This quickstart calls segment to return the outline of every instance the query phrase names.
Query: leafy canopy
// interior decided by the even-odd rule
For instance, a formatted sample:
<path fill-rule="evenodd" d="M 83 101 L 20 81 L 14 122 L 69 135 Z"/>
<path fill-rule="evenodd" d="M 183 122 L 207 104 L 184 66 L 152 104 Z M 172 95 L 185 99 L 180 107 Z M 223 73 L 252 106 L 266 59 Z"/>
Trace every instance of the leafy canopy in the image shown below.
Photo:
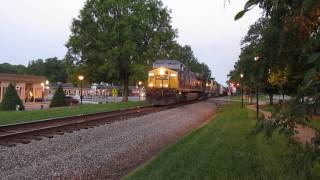
<path fill-rule="evenodd" d="M 163 7 L 161 1 L 155 0 L 106 0 L 102 1 L 88 0 L 80 13 L 79 17 L 73 20 L 71 29 L 72 33 L 67 44 L 68 51 L 67 56 L 67 63 L 73 68 L 74 76 L 78 73 L 84 74 L 90 82 L 98 82 L 119 81 L 124 85 L 125 95 L 127 95 L 128 85 L 131 76 L 138 72 L 136 70 L 145 70 L 138 66 L 150 64 L 154 59 L 166 57 L 173 40 L 176 36 L 176 32 L 170 25 L 171 18 L 167 9 Z"/>

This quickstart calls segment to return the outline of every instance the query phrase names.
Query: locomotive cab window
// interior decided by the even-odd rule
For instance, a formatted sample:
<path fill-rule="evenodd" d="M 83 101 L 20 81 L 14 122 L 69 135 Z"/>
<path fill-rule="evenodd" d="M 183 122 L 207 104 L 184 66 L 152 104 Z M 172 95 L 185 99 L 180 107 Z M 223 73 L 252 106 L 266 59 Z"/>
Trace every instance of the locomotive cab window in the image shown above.
<path fill-rule="evenodd" d="M 169 68 L 160 67 L 149 72 L 148 82 L 149 84 L 149 88 L 178 88 L 178 72 L 168 69 Z"/>

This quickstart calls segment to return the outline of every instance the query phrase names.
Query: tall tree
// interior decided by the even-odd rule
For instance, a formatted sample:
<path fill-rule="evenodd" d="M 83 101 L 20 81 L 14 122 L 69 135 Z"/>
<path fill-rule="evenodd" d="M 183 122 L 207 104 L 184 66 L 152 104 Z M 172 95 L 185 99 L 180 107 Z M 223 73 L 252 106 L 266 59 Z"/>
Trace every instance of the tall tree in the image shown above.
<path fill-rule="evenodd" d="M 273 65 L 268 76 L 264 76 L 263 80 L 269 80 L 270 83 L 277 86 L 285 87 L 286 92 L 289 93 L 292 99 L 278 107 L 271 117 L 271 121 L 257 121 L 256 131 L 264 130 L 267 135 L 272 135 L 273 131 L 277 130 L 291 138 L 296 132 L 296 125 L 301 124 L 308 125 L 310 116 L 319 113 L 320 109 L 320 40 L 320 0 L 293 0 L 295 1 L 281 0 L 276 1 L 270 0 L 248 0 L 243 10 L 236 15 L 234 19 L 239 19 L 248 11 L 257 5 L 263 10 L 263 16 L 269 20 L 268 24 L 262 27 L 267 30 L 262 35 L 261 52 L 264 58 L 268 63 Z M 293 152 L 292 157 L 296 163 L 295 166 L 299 166 L 297 173 L 304 173 L 307 179 L 310 179 L 310 169 L 316 164 L 315 162 L 319 163 L 320 152 L 319 148 L 320 140 L 319 130 L 318 136 L 312 140 L 311 145 L 304 148 L 297 148 L 295 143 L 289 140 Z M 313 107 L 313 111 L 309 110 Z"/>
<path fill-rule="evenodd" d="M 0 73 L 8 73 L 19 74 L 23 74 L 27 73 L 27 68 L 23 65 L 12 65 L 8 63 L 2 63 L 4 64 L 0 64 Z"/>
<path fill-rule="evenodd" d="M 180 61 L 188 67 L 192 71 L 196 73 L 198 73 L 202 75 L 205 83 L 205 81 L 210 79 L 211 77 L 211 71 L 208 66 L 204 63 L 200 63 L 198 59 L 196 58 L 192 49 L 191 46 L 188 45 L 182 46 L 180 44 L 174 43 L 169 53 L 169 58 L 171 59 L 175 59 Z"/>
<path fill-rule="evenodd" d="M 59 58 L 53 57 L 55 58 L 48 58 L 44 60 L 40 59 L 34 60 L 29 62 L 27 69 L 29 75 L 30 74 L 37 75 L 46 76 L 50 82 L 66 82 L 68 79 L 68 77 L 65 64 L 64 65 L 64 61 L 57 59 Z"/>
<path fill-rule="evenodd" d="M 168 9 L 164 8 L 160 0 L 103 0 L 99 1 L 93 0 L 88 0 L 85 4 L 78 17 L 73 20 L 71 31 L 72 33 L 66 45 L 68 49 L 66 61 L 75 68 L 82 70 L 73 70 L 73 72 L 82 72 L 86 77 L 88 81 L 95 82 L 99 82 L 111 80 L 118 80 L 123 84 L 124 94 L 123 101 L 128 101 L 128 86 L 130 78 L 135 73 L 135 70 L 142 69 L 137 67 L 151 63 L 154 59 L 167 57 L 170 48 L 176 35 L 176 31 L 170 25 L 171 18 Z"/>

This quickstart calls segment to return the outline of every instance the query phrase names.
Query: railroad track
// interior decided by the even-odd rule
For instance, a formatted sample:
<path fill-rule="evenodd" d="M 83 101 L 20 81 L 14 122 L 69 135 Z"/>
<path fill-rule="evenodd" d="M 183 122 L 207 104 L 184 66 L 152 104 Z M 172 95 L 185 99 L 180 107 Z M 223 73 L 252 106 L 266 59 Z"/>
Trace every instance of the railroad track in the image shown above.
<path fill-rule="evenodd" d="M 130 118 L 137 117 L 174 108 L 184 105 L 195 103 L 194 101 L 176 105 L 160 106 L 153 106 L 139 107 L 121 110 L 91 114 L 73 116 L 61 118 L 52 119 L 16 124 L 10 125 L 0 126 L 0 146 L 5 146 L 10 147 L 15 146 L 20 143 L 25 144 L 29 143 L 33 140 L 40 140 L 44 137 L 49 138 L 53 138 L 54 135 L 62 135 L 65 133 L 70 133 L 84 129 L 92 128 L 97 126 L 106 124 L 110 124 L 116 121 L 126 120 Z"/>

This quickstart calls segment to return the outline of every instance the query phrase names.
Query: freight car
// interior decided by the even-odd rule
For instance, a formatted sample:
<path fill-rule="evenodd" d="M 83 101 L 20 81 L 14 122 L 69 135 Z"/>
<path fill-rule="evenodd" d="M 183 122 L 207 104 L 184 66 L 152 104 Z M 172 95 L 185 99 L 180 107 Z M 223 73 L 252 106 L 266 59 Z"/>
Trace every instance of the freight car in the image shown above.
<path fill-rule="evenodd" d="M 182 101 L 187 101 L 194 100 L 205 97 L 206 93 L 206 84 L 203 79 L 201 75 L 193 72 L 188 69 L 185 65 L 180 62 L 176 60 L 156 60 L 153 65 L 153 70 L 149 71 L 148 76 L 148 86 L 146 94 L 146 98 L 148 102 L 154 105 L 164 105 L 178 103 Z"/>

